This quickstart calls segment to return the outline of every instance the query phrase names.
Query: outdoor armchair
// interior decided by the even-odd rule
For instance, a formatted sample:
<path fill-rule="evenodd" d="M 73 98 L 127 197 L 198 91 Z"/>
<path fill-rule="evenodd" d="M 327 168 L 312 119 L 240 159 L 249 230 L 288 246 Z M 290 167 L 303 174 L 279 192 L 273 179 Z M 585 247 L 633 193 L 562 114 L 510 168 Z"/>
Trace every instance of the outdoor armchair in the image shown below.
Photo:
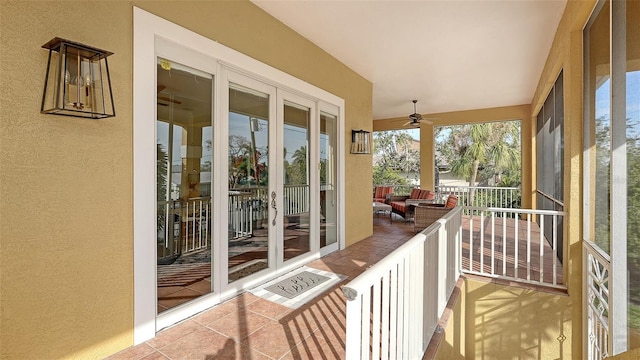
<path fill-rule="evenodd" d="M 434 206 L 431 204 L 418 204 L 414 209 L 414 231 L 419 231 L 426 228 L 452 210 L 452 208 L 440 207 Z"/>

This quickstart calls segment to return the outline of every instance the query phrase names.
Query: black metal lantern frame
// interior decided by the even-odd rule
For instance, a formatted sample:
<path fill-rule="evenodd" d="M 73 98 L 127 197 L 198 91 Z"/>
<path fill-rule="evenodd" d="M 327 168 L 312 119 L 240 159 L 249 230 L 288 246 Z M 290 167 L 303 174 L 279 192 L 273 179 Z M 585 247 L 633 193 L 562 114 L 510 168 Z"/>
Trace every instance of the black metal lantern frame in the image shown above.
<path fill-rule="evenodd" d="M 352 130 L 352 135 L 351 154 L 371 154 L 371 134 L 369 131 L 361 130 Z"/>
<path fill-rule="evenodd" d="M 115 109 L 107 60 L 107 57 L 114 53 L 79 43 L 56 37 L 41 47 L 49 50 L 49 56 L 41 109 L 42 113 L 88 118 L 99 119 L 115 116 Z"/>

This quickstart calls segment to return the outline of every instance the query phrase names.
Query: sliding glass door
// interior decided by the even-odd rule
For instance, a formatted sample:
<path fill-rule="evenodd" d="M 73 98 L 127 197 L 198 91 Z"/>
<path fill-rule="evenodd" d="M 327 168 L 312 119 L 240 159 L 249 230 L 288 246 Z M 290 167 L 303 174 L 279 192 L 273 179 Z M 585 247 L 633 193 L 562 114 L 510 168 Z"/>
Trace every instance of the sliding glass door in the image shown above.
<path fill-rule="evenodd" d="M 211 220 L 214 214 L 211 204 L 211 178 L 213 141 L 212 136 L 212 75 L 168 59 L 157 57 L 157 93 L 156 150 L 157 238 L 156 266 L 157 310 L 160 313 L 211 292 L 212 286 Z"/>
<path fill-rule="evenodd" d="M 134 31 L 134 167 L 133 186 L 134 208 L 134 342 L 139 343 L 152 338 L 156 332 L 336 249 L 344 233 L 341 222 L 344 207 L 339 202 L 343 136 L 344 100 L 310 84 L 138 9 L 134 13 L 136 25 Z"/>
<path fill-rule="evenodd" d="M 270 211 L 275 214 L 276 199 L 270 194 L 275 192 L 275 177 L 274 155 L 269 151 L 275 147 L 270 145 L 275 133 L 275 89 L 267 85 L 239 77 L 228 82 L 228 94 L 227 161 L 228 177 L 227 197 L 228 201 L 228 229 L 225 243 L 227 254 L 227 283 L 232 283 L 270 268 L 274 268 L 274 255 L 275 227 L 270 220 Z"/>

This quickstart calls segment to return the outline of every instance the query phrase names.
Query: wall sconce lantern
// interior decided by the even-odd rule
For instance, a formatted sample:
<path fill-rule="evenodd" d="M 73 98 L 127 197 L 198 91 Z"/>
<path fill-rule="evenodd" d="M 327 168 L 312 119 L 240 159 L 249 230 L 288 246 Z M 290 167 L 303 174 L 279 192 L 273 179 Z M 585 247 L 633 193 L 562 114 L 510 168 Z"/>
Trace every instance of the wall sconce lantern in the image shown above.
<path fill-rule="evenodd" d="M 55 37 L 41 47 L 50 50 L 41 109 L 41 113 L 99 119 L 115 116 L 115 111 L 107 61 L 107 57 L 113 53 L 75 42 Z"/>
<path fill-rule="evenodd" d="M 369 131 L 361 130 L 352 130 L 352 135 L 351 154 L 371 154 L 371 134 Z"/>

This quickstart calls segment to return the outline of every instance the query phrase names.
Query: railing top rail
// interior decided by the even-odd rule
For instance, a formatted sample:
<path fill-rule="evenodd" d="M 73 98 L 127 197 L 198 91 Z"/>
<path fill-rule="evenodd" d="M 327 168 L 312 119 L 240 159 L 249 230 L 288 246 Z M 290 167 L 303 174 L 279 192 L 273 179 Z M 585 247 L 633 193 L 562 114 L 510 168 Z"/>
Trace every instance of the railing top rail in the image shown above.
<path fill-rule="evenodd" d="M 401 258 L 413 251 L 414 247 L 438 232 L 443 223 L 440 220 L 435 222 L 402 245 L 351 281 L 343 287 L 343 292 L 347 299 L 351 301 L 355 300 L 358 294 L 364 291 L 366 288 L 371 286 L 371 278 L 377 278 L 390 268 L 398 258 Z M 461 211 L 461 207 L 456 207 L 443 216 L 442 219 L 447 220 L 454 216 Z"/>
<path fill-rule="evenodd" d="M 563 216 L 567 214 L 564 211 L 546 210 L 529 209 L 507 208 L 485 207 L 463 206 L 464 210 L 495 212 L 499 213 L 503 212 L 510 213 L 518 213 L 538 215 L 552 215 Z"/>
<path fill-rule="evenodd" d="M 608 265 L 610 264 L 610 258 L 609 254 L 608 254 L 601 249 L 590 241 L 586 240 L 582 241 L 584 248 L 593 253 L 594 256 L 602 263 Z"/>
<path fill-rule="evenodd" d="M 439 185 L 435 187 L 438 188 L 447 188 L 445 189 L 454 188 L 469 189 L 474 188 L 472 189 L 477 189 L 506 190 L 512 190 L 519 191 L 521 187 L 511 187 L 489 186 L 480 186 L 458 185 Z"/>
<path fill-rule="evenodd" d="M 436 222 L 417 234 L 405 243 L 358 276 L 343 287 L 343 292 L 347 299 L 351 301 L 355 300 L 358 294 L 364 291 L 367 287 L 371 286 L 371 278 L 377 277 L 389 269 L 393 264 L 396 258 L 402 258 L 406 255 L 410 254 L 416 246 L 423 242 L 431 235 L 436 233 L 443 224 Z"/>

